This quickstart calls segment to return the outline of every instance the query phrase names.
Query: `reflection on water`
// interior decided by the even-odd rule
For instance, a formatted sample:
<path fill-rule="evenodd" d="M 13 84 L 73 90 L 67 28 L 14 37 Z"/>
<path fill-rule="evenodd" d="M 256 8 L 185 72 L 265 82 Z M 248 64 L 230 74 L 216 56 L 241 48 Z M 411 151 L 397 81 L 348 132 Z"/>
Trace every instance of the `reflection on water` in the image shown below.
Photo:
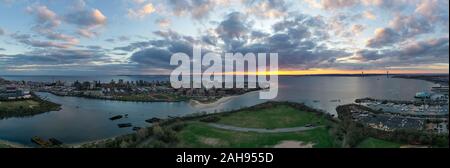
<path fill-rule="evenodd" d="M 253 92 L 235 97 L 215 107 L 203 108 L 195 108 L 186 102 L 172 102 L 168 103 L 164 102 L 147 103 L 137 102 L 127 102 L 100 100 L 71 97 L 60 97 L 46 93 L 39 93 L 40 96 L 57 103 L 62 104 L 62 110 L 55 112 L 51 112 L 25 118 L 12 118 L 0 120 L 0 139 L 31 145 L 30 137 L 34 136 L 39 136 L 45 138 L 49 138 L 54 137 L 66 143 L 75 143 L 112 137 L 133 132 L 131 128 L 118 128 L 116 124 L 123 123 L 131 123 L 135 126 L 149 126 L 144 120 L 154 117 L 163 118 L 168 118 L 168 116 L 181 116 L 201 112 L 219 112 L 246 107 L 265 102 L 265 100 L 258 99 L 258 92 Z M 427 82 L 418 80 L 377 77 L 341 77 L 310 76 L 306 77 L 280 77 L 280 86 L 277 101 L 287 101 L 302 102 L 313 107 L 318 108 L 330 113 L 335 114 L 335 107 L 342 104 L 352 103 L 356 98 L 369 97 L 391 99 L 398 99 L 407 100 L 412 99 L 416 92 L 421 91 L 428 91 L 434 84 Z M 128 117 L 113 121 L 109 120 L 111 116 L 128 114 Z M 134 77 L 129 80 L 136 80 Z"/>

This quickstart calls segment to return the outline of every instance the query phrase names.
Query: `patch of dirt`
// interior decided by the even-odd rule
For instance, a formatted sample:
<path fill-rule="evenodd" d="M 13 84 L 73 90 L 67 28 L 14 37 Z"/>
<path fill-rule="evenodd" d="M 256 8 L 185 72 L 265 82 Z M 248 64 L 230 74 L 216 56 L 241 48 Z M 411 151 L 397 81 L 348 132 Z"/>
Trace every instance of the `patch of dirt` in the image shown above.
<path fill-rule="evenodd" d="M 216 146 L 222 144 L 220 139 L 214 138 L 201 137 L 200 140 L 203 144 L 211 145 L 212 146 Z"/>
<path fill-rule="evenodd" d="M 431 148 L 429 146 L 417 145 L 404 145 L 400 146 L 400 148 Z"/>
<path fill-rule="evenodd" d="M 302 141 L 293 141 L 290 140 L 286 141 L 282 141 L 278 144 L 272 147 L 277 148 L 312 148 L 314 145 L 314 143 L 305 143 Z"/>

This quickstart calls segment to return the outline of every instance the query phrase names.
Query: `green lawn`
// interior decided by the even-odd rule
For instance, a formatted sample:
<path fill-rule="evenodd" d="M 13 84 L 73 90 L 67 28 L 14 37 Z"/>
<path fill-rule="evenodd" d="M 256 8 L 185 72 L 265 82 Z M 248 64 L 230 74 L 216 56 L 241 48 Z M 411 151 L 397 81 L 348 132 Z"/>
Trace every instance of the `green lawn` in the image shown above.
<path fill-rule="evenodd" d="M 0 148 L 9 148 L 11 147 L 5 144 L 2 144 L 0 141 Z"/>
<path fill-rule="evenodd" d="M 0 111 L 7 111 L 18 110 L 26 108 L 35 108 L 39 106 L 39 102 L 38 102 L 34 100 L 22 100 L 18 101 L 4 101 L 0 102 Z"/>
<path fill-rule="evenodd" d="M 402 145 L 397 143 L 382 140 L 373 138 L 367 138 L 357 145 L 357 148 L 398 148 Z"/>
<path fill-rule="evenodd" d="M 55 111 L 60 109 L 60 105 L 47 101 L 42 100 L 38 98 L 32 98 L 34 99 L 24 100 L 4 101 L 0 101 L 0 119 L 4 118 L 15 117 L 21 117 L 34 115 L 51 111 Z"/>
<path fill-rule="evenodd" d="M 257 128 L 269 128 L 267 129 L 280 128 L 293 127 L 304 126 L 308 124 L 321 125 L 325 124 L 327 121 L 326 119 L 314 113 L 301 111 L 287 105 L 277 105 L 276 107 L 259 110 L 252 110 L 242 111 L 235 113 L 228 114 L 221 117 L 218 123 L 236 126 L 240 127 Z"/>
<path fill-rule="evenodd" d="M 333 144 L 334 140 L 326 128 L 319 128 L 309 131 L 289 133 L 262 133 L 242 132 L 238 132 L 219 129 L 208 126 L 206 123 L 196 122 L 190 122 L 178 135 L 181 141 L 178 147 L 225 147 L 248 148 L 271 147 L 285 140 L 301 141 L 307 143 L 314 143 L 313 147 L 326 148 L 335 147 Z"/>
<path fill-rule="evenodd" d="M 146 131 L 139 133 L 128 135 L 98 144 L 94 144 L 94 146 L 101 147 L 177 147 L 200 148 L 207 147 L 230 148 L 269 148 L 281 143 L 283 141 L 297 141 L 293 143 L 301 142 L 305 147 L 326 148 L 339 147 L 336 142 L 334 135 L 330 131 L 334 124 L 321 115 L 313 112 L 305 112 L 297 109 L 298 107 L 279 103 L 281 104 L 266 104 L 262 106 L 247 109 L 234 112 L 213 114 L 211 115 L 194 117 L 189 119 L 173 121 L 174 122 L 151 127 Z M 263 133 L 234 131 L 217 128 L 207 125 L 211 122 L 249 128 L 286 128 L 303 126 L 307 124 L 321 125 L 324 127 L 319 127 L 311 130 L 305 131 L 282 133 Z M 295 145 L 292 147 L 300 147 Z"/>

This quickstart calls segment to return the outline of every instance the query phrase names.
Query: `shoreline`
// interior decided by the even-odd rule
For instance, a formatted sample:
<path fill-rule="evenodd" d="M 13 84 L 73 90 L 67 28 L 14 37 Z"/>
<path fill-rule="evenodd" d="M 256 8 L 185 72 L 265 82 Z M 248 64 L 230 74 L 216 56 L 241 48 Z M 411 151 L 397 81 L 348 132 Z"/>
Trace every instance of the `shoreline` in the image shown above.
<path fill-rule="evenodd" d="M 10 148 L 32 148 L 32 147 L 22 144 L 14 142 L 1 139 L 0 140 L 0 144 L 3 144 L 9 147 Z"/>
<path fill-rule="evenodd" d="M 41 114 L 46 113 L 53 111 L 57 111 L 61 110 L 61 104 L 55 103 L 42 98 L 34 93 L 32 93 L 32 98 L 28 99 L 18 99 L 14 100 L 0 101 L 0 103 L 27 103 L 28 107 L 29 108 L 22 108 L 22 105 L 18 106 L 13 109 L 4 108 L 0 109 L 0 119 L 28 117 Z M 32 101 L 36 103 L 38 104 L 32 106 L 32 105 L 27 102 Z"/>
<path fill-rule="evenodd" d="M 84 148 L 83 145 L 90 144 L 100 143 L 108 140 L 113 140 L 117 138 L 118 137 L 123 136 L 128 134 L 122 134 L 124 135 L 119 135 L 107 138 L 103 138 L 95 140 L 84 141 L 82 142 L 73 143 L 63 144 L 68 148 Z"/>
<path fill-rule="evenodd" d="M 447 74 L 439 74 L 435 75 L 393 75 L 392 78 L 410 79 L 420 80 L 430 82 L 436 84 L 438 84 L 442 86 L 449 86 L 448 83 L 448 79 L 449 75 Z M 444 79 L 447 78 L 447 80 Z"/>
<path fill-rule="evenodd" d="M 233 96 L 229 96 L 223 97 L 213 102 L 209 103 L 203 103 L 197 100 L 196 100 L 190 99 L 192 100 L 187 101 L 192 107 L 197 108 L 208 108 L 223 104 L 229 101 L 233 98 L 240 96 L 241 95 L 235 95 Z M 69 148 L 82 148 L 83 145 L 101 142 L 107 140 L 115 139 L 115 138 L 126 135 L 127 134 L 122 134 L 124 135 L 119 135 L 107 138 L 103 138 L 95 140 L 86 141 L 75 143 L 63 144 L 65 145 Z M 22 144 L 9 141 L 3 140 L 0 139 L 0 143 L 15 148 L 33 148 L 35 147 L 27 146 Z M 118 100 L 107 100 L 110 101 L 120 101 Z M 47 93 L 52 94 L 54 95 L 53 93 L 49 92 L 44 92 Z M 252 92 L 248 92 L 244 94 L 247 94 Z M 57 95 L 55 95 L 55 96 L 59 96 Z M 84 98 L 86 97 L 81 97 Z"/>
<path fill-rule="evenodd" d="M 189 102 L 190 105 L 195 108 L 201 108 L 201 109 L 205 108 L 209 108 L 217 106 L 227 102 L 233 98 L 238 96 L 225 96 L 227 97 L 223 97 L 213 102 L 207 103 L 203 103 L 197 100 L 191 99 Z"/>
<path fill-rule="evenodd" d="M 229 101 L 233 98 L 234 98 L 245 95 L 250 94 L 254 92 L 256 92 L 263 91 L 264 89 L 262 90 L 256 90 L 247 92 L 242 94 L 236 95 L 226 96 L 219 99 L 213 102 L 205 103 L 203 103 L 197 100 L 194 100 L 192 99 L 187 102 L 193 107 L 196 108 L 209 108 L 214 107 L 220 105 Z"/>
<path fill-rule="evenodd" d="M 104 100 L 113 101 L 132 102 L 146 103 L 165 102 L 185 102 L 189 100 L 190 99 L 179 99 L 175 100 L 161 99 L 143 100 L 137 100 L 139 99 L 134 100 L 132 99 L 116 98 L 98 97 L 93 96 L 77 95 L 63 95 L 59 94 L 49 91 L 37 91 L 43 93 L 48 93 L 56 96 L 65 97 L 73 97 L 90 99 L 97 100 Z"/>

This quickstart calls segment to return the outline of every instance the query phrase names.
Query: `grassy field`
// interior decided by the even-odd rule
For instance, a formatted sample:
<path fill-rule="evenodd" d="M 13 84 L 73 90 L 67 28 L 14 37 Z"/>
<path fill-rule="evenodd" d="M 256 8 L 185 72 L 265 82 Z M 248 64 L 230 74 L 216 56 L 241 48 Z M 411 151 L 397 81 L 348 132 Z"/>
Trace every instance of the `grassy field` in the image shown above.
<path fill-rule="evenodd" d="M 26 108 L 37 108 L 39 106 L 39 102 L 38 102 L 34 100 L 22 100 L 18 101 L 14 101 L 0 102 L 0 111 L 5 111 L 18 110 Z"/>
<path fill-rule="evenodd" d="M 325 128 L 317 128 L 309 131 L 288 133 L 264 133 L 242 132 L 229 131 L 210 127 L 206 123 L 196 122 L 190 122 L 183 130 L 179 132 L 180 142 L 178 147 L 225 147 L 248 148 L 267 147 L 271 147 L 285 140 L 300 141 L 307 143 L 313 143 L 315 147 L 334 147 L 333 142 L 333 138 Z"/>
<path fill-rule="evenodd" d="M 172 120 L 147 128 L 140 130 L 136 133 L 115 138 L 92 144 L 86 144 L 82 147 L 189 147 L 211 147 L 228 148 L 232 147 L 245 148 L 257 148 L 272 147 L 279 144 L 284 141 L 291 141 L 300 142 L 312 147 L 323 148 L 340 147 L 335 144 L 335 139 L 330 131 L 334 124 L 321 115 L 314 112 L 306 112 L 287 103 L 266 103 L 257 107 L 253 107 L 238 111 L 186 118 Z M 241 132 L 217 128 L 209 125 L 209 123 L 217 123 L 249 128 L 282 128 L 299 127 L 311 124 L 323 126 L 310 130 L 298 132 L 274 133 Z"/>
<path fill-rule="evenodd" d="M 373 138 L 366 138 L 366 139 L 362 141 L 362 142 L 358 144 L 357 148 L 398 148 L 402 145 L 397 143 L 382 140 Z"/>
<path fill-rule="evenodd" d="M 318 128 L 312 130 L 300 132 L 280 133 L 267 133 L 241 132 L 226 130 L 211 127 L 206 123 L 197 121 L 188 122 L 186 127 L 181 130 L 178 134 L 180 140 L 179 147 L 235 147 L 242 148 L 265 147 L 271 147 L 283 141 L 300 141 L 304 143 L 312 143 L 314 147 L 335 147 L 334 143 L 334 139 L 330 134 L 328 129 L 324 127 Z M 295 107 L 285 104 L 279 104 L 274 106 L 268 106 L 267 108 L 247 109 L 236 112 L 217 114 L 218 120 L 216 123 L 248 128 L 264 128 L 268 129 L 296 127 L 303 126 L 310 124 L 317 126 L 329 125 L 330 123 L 324 116 L 313 112 L 308 112 L 297 109 Z"/>
<path fill-rule="evenodd" d="M 0 148 L 9 148 L 11 147 L 7 145 L 0 142 Z"/>
<path fill-rule="evenodd" d="M 59 110 L 60 106 L 60 105 L 47 101 L 40 99 L 36 97 L 36 98 L 25 100 L 4 101 L 0 101 L 0 119 L 2 118 L 15 117 L 21 117 L 34 115 L 46 112 Z"/>
<path fill-rule="evenodd" d="M 263 109 L 255 111 L 256 110 L 248 110 L 242 111 L 228 115 L 223 115 L 218 122 L 219 123 L 227 125 L 231 125 L 240 127 L 255 128 L 266 128 L 271 129 L 304 126 L 308 124 L 321 125 L 325 124 L 327 121 L 323 116 L 319 116 L 315 113 L 307 112 L 298 110 L 290 106 L 286 105 L 280 105 L 274 108 Z"/>

